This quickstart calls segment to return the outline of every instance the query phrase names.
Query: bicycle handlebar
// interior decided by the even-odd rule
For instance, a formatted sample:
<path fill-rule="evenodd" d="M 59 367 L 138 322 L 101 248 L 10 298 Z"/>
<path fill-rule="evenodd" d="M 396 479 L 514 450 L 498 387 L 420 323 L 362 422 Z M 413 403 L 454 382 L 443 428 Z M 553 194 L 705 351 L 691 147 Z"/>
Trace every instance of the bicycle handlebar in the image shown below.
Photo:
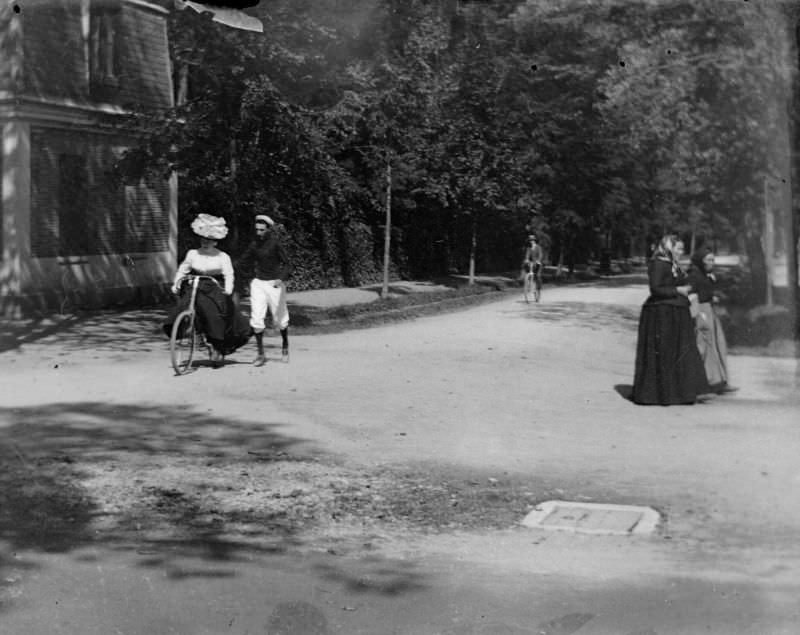
<path fill-rule="evenodd" d="M 206 275 L 202 274 L 187 274 L 186 279 L 200 278 L 201 279 L 208 279 L 212 280 L 218 284 L 219 284 L 218 280 L 213 276 Z"/>
<path fill-rule="evenodd" d="M 191 282 L 195 279 L 207 279 L 212 281 L 216 284 L 221 287 L 222 286 L 219 282 L 215 277 L 201 274 L 189 274 L 181 280 L 181 283 L 185 281 Z"/>
<path fill-rule="evenodd" d="M 172 291 L 175 294 L 179 294 L 181 288 L 184 283 L 194 284 L 195 280 L 199 281 L 202 279 L 207 279 L 213 281 L 218 287 L 223 288 L 219 281 L 215 277 L 201 274 L 188 274 L 173 284 Z"/>

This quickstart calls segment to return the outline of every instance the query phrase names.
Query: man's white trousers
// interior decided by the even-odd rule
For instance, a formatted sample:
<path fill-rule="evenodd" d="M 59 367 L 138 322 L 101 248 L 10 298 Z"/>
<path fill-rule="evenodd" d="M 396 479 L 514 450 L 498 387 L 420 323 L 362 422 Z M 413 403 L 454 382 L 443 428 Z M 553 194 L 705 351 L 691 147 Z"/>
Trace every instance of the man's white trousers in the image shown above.
<path fill-rule="evenodd" d="M 267 309 L 271 311 L 273 327 L 281 330 L 287 328 L 289 324 L 289 315 L 286 303 L 286 293 L 285 286 L 276 280 L 263 280 L 255 278 L 250 282 L 250 293 L 251 311 L 250 324 L 256 334 L 265 330 L 265 321 Z"/>

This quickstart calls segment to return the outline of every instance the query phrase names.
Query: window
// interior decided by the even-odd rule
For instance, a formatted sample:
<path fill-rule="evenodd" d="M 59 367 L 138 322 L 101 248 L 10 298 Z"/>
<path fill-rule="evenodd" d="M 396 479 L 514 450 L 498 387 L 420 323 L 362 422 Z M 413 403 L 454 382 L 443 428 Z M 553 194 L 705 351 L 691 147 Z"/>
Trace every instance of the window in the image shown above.
<path fill-rule="evenodd" d="M 59 255 L 64 256 L 84 255 L 90 252 L 90 233 L 88 223 L 89 180 L 86 158 L 78 155 L 62 154 L 58 158 L 58 209 L 59 231 Z"/>
<path fill-rule="evenodd" d="M 118 7 L 107 0 L 92 0 L 90 7 L 89 53 L 90 75 L 90 80 L 93 87 L 117 87 L 119 72 L 118 65 L 118 44 L 117 21 Z"/>

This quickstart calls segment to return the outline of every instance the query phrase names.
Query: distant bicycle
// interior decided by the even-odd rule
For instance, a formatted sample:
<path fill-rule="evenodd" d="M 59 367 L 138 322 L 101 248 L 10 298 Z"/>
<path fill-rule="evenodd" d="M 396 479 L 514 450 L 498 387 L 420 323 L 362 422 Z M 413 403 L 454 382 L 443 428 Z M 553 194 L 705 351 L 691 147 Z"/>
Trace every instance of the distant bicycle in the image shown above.
<path fill-rule="evenodd" d="M 523 286 L 525 302 L 530 304 L 530 298 L 533 297 L 535 302 L 539 302 L 541 295 L 542 284 L 541 275 L 541 263 L 537 262 L 525 264 L 527 271 L 524 279 Z"/>
<path fill-rule="evenodd" d="M 204 279 L 209 280 L 218 285 L 220 284 L 216 279 L 210 276 L 198 275 L 189 275 L 185 280 L 184 284 L 191 284 L 191 294 L 188 307 L 178 315 L 173 324 L 170 340 L 170 351 L 172 365 L 177 375 L 183 375 L 190 372 L 195 349 L 207 347 L 209 358 L 211 358 L 211 349 L 196 323 L 196 311 L 195 306 L 199 283 Z"/>

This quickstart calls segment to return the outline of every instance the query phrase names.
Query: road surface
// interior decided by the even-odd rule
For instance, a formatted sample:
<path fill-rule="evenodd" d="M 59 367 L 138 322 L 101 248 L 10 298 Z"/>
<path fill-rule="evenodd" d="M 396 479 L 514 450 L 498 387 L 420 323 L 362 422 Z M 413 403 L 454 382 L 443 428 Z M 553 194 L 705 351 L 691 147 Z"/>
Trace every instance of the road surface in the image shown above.
<path fill-rule="evenodd" d="M 735 356 L 729 362 L 738 393 L 698 406 L 639 407 L 626 400 L 633 372 L 636 318 L 647 290 L 639 285 L 606 288 L 584 285 L 546 290 L 542 303 L 527 305 L 518 296 L 464 311 L 348 333 L 293 337 L 291 363 L 281 365 L 277 348 L 268 349 L 273 361 L 258 370 L 250 365 L 253 350 L 236 353 L 225 367 L 173 378 L 165 346 L 145 314 L 111 315 L 104 321 L 85 321 L 0 353 L 0 378 L 4 507 L 0 506 L 0 631 L 3 635 L 60 633 L 189 634 L 249 633 L 635 635 L 788 635 L 800 632 L 800 499 L 797 367 L 793 359 Z M 653 506 L 662 516 L 658 529 L 649 536 L 598 536 L 524 528 L 519 522 L 527 509 L 547 498 Z M 302 519 L 309 501 L 331 513 Z M 418 514 L 400 518 L 392 496 Z M 473 505 L 459 517 L 457 504 Z M 279 512 L 264 520 L 269 505 Z"/>

